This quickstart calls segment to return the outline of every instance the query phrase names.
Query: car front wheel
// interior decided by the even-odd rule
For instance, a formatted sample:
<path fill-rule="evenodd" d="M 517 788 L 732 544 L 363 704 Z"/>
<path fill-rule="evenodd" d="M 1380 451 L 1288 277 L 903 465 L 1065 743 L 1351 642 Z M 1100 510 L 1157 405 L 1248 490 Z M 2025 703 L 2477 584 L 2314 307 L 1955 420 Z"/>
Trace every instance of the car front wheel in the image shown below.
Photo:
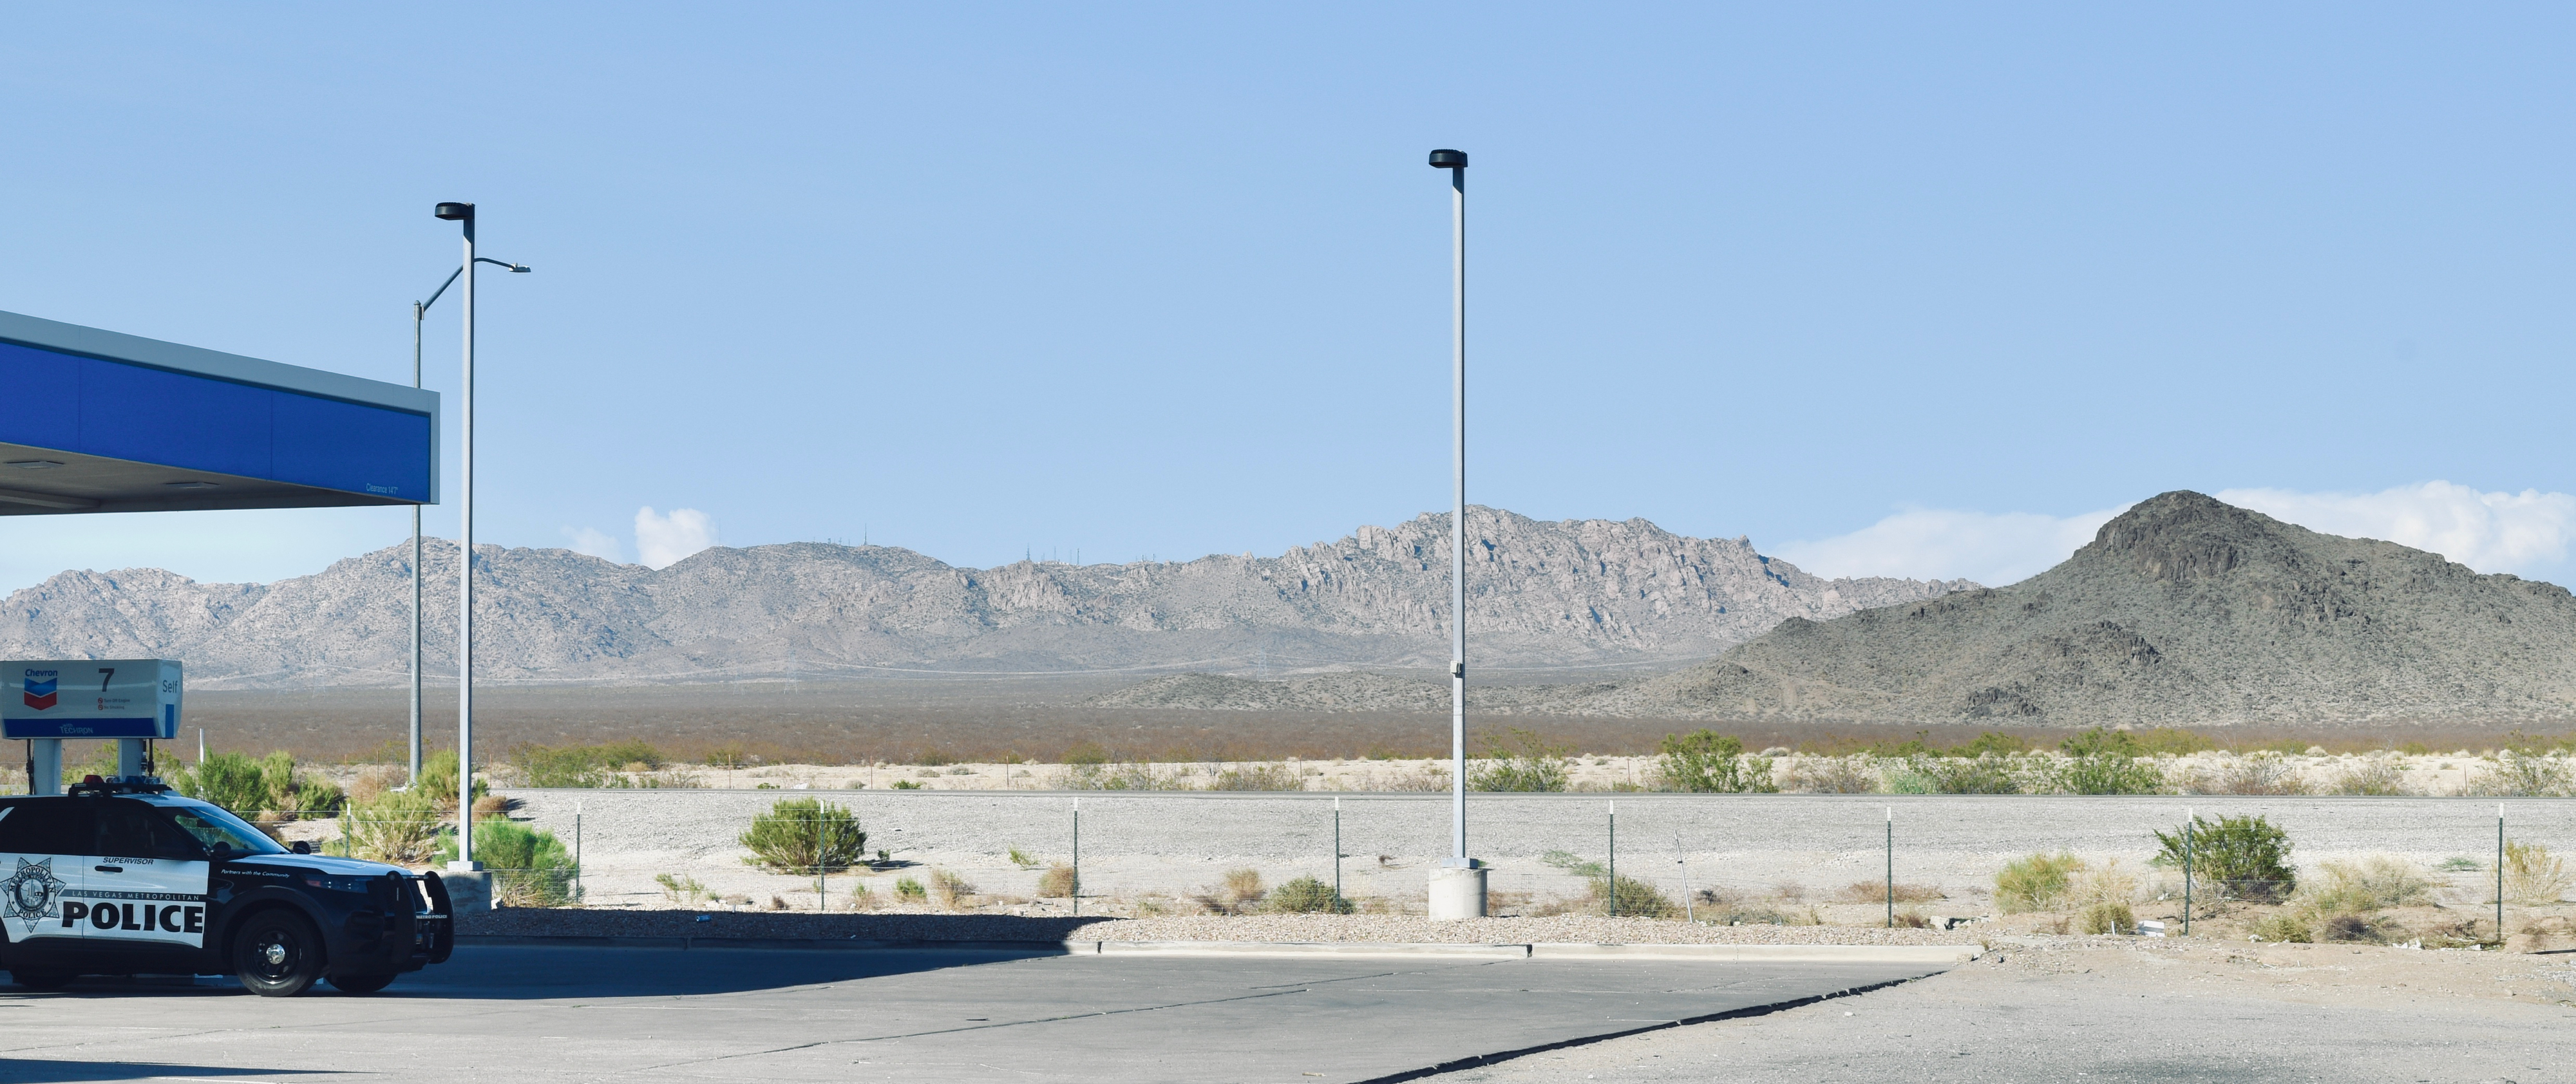
<path fill-rule="evenodd" d="M 235 934 L 231 954 L 235 972 L 245 987 L 262 996 L 293 996 L 307 990 L 321 975 L 324 958 L 322 941 L 312 926 L 301 916 L 282 910 L 269 910 L 248 918 Z"/>

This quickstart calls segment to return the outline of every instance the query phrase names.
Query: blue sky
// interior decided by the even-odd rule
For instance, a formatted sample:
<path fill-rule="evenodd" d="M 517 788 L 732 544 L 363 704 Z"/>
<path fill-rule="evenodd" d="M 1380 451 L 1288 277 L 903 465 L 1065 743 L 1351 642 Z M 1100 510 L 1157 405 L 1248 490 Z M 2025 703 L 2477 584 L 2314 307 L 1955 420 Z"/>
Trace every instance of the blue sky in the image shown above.
<path fill-rule="evenodd" d="M 0 173 L 0 308 L 383 379 L 409 379 L 409 308 L 454 262 L 455 230 L 427 213 L 442 198 L 482 204 L 484 252 L 538 269 L 487 280 L 482 313 L 480 539 L 641 557 L 694 544 L 866 538 L 965 564 L 1277 551 L 1446 504 L 1447 216 L 1432 146 L 1471 152 L 1473 499 L 1540 517 L 1645 517 L 1687 534 L 1737 536 L 1830 571 L 2004 577 L 2034 571 L 2117 507 L 2170 488 L 2258 492 L 2324 528 L 2437 540 L 2482 569 L 2566 575 L 2576 469 L 2561 452 L 2576 285 L 2569 13 L 2543 6 L 1640 6 L 1611 11 L 1485 4 L 1109 7 L 201 6 L 15 7 L 0 38 L 9 169 Z M 10 519 L 0 588 L 67 566 L 158 565 L 213 579 L 291 576 L 403 535 L 397 512 Z M 429 386 L 455 390 L 453 299 L 429 323 Z"/>

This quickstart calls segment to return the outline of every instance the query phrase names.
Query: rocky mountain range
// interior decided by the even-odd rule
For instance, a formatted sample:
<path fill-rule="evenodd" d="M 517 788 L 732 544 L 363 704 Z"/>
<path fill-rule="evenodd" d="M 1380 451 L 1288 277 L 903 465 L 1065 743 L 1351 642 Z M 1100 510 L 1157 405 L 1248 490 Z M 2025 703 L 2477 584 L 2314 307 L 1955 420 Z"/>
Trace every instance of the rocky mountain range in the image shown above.
<path fill-rule="evenodd" d="M 2391 543 L 2324 535 L 2195 493 L 2177 491 L 2145 501 L 2101 527 L 2095 539 L 2050 571 L 2008 587 L 1966 590 L 1821 620 L 1800 616 L 1694 667 L 1617 683 L 1471 690 L 1470 708 L 1499 712 L 1915 725 L 2060 726 L 2290 724 L 2372 721 L 2497 722 L 2576 717 L 2576 599 L 2562 586 L 2479 573 L 2434 554 Z M 1392 708 L 1447 698 L 1435 683 L 1381 676 L 1260 683 L 1169 675 L 1103 698 L 1181 706 L 1257 703 L 1275 709 Z"/>
<path fill-rule="evenodd" d="M 1026 561 L 989 569 L 958 568 L 902 548 L 804 543 L 705 550 L 659 571 L 558 550 L 478 547 L 478 680 L 530 683 L 650 683 L 920 672 L 1003 673 L 1149 669 L 1329 671 L 1349 667 L 1446 666 L 1447 515 L 1433 514 L 1269 557 L 1210 556 L 1191 561 L 1080 565 Z M 1470 508 L 1469 625 L 1481 664 L 1579 666 L 1700 659 L 1792 620 L 1826 621 L 1861 609 L 1932 600 L 1975 585 L 1960 581 L 1820 578 L 1758 553 L 1749 541 L 1684 538 L 1642 520 L 1540 522 L 1504 511 Z M 65 571 L 0 603 L 0 651 L 17 658 L 169 657 L 184 660 L 196 688 L 278 688 L 402 683 L 410 642 L 407 542 L 273 584 L 206 584 L 159 570 Z M 456 547 L 432 541 L 425 554 L 428 672 L 453 676 Z"/>

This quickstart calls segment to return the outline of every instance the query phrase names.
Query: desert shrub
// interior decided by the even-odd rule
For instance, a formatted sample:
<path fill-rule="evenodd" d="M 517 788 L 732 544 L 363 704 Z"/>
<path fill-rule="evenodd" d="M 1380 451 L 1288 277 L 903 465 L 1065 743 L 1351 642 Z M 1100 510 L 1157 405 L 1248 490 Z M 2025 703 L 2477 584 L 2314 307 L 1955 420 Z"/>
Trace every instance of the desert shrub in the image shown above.
<path fill-rule="evenodd" d="M 1148 761 L 1094 762 L 1070 763 L 1060 772 L 1057 789 L 1113 791 L 1177 791 L 1194 789 L 1178 771 Z"/>
<path fill-rule="evenodd" d="M 2303 903 L 2315 912 L 2327 914 L 2354 913 L 2430 903 L 2434 886 L 2413 864 L 2391 856 L 2373 856 L 2353 862 L 2329 861 L 2319 864 L 2319 877 L 2309 879 Z"/>
<path fill-rule="evenodd" d="M 2500 753 L 2496 766 L 2475 776 L 2468 789 L 2470 795 L 2497 797 L 2563 797 L 2576 795 L 2576 778 L 2571 778 L 2569 763 L 2556 757 L 2521 753 L 2509 749 Z"/>
<path fill-rule="evenodd" d="M 1270 891 L 1264 900 L 1264 909 L 1276 913 L 1320 913 L 1349 914 L 1355 911 L 1353 904 L 1335 893 L 1331 886 L 1312 876 L 1302 876 L 1283 883 Z"/>
<path fill-rule="evenodd" d="M 345 795 L 347 805 L 353 807 L 374 802 L 383 794 L 403 785 L 406 781 L 407 773 L 403 767 L 396 765 L 372 765 L 359 769 Z"/>
<path fill-rule="evenodd" d="M 876 909 L 881 902 L 866 884 L 852 884 L 846 895 L 846 909 L 853 911 L 868 911 Z"/>
<path fill-rule="evenodd" d="M 381 790 L 368 802 L 351 804 L 343 818 L 341 839 L 333 841 L 346 856 L 414 867 L 430 863 L 436 856 L 447 819 L 432 795 L 417 788 L 405 791 Z"/>
<path fill-rule="evenodd" d="M 2399 796 L 2414 793 L 2407 783 L 2401 766 L 2393 757 L 2371 756 L 2352 761 L 2327 785 L 2326 790 L 2332 794 L 2362 796 Z"/>
<path fill-rule="evenodd" d="M 954 910 L 961 910 L 971 905 L 971 898 L 977 891 L 976 887 L 960 875 L 952 871 L 934 868 L 928 874 L 927 895 L 935 904 Z"/>
<path fill-rule="evenodd" d="M 1042 898 L 1072 897 L 1079 891 L 1078 873 L 1070 864 L 1058 863 L 1052 865 L 1040 876 L 1035 894 Z"/>
<path fill-rule="evenodd" d="M 2455 856 L 2446 859 L 2437 865 L 2438 870 L 2446 872 L 2476 871 L 2482 869 L 2482 865 L 2477 859 L 2459 856 Z"/>
<path fill-rule="evenodd" d="M 2163 769 L 2153 762 L 2121 753 L 2094 753 L 2060 758 L 2035 770 L 2033 790 L 2082 795 L 2150 794 L 2167 792 Z"/>
<path fill-rule="evenodd" d="M 1604 909 L 1613 917 L 1624 916 L 1658 918 L 1671 918 L 1681 914 L 1682 908 L 1651 885 L 1633 878 L 1600 876 L 1590 881 L 1590 899 L 1595 910 Z"/>
<path fill-rule="evenodd" d="M 1881 789 L 1881 774 L 1874 760 L 1864 754 L 1838 757 L 1800 757 L 1790 761 L 1783 789 L 1797 792 L 1834 794 L 1875 793 Z"/>
<path fill-rule="evenodd" d="M 1392 777 L 1381 784 L 1383 790 L 1396 792 L 1445 792 L 1451 790 L 1451 776 L 1448 769 L 1437 765 L 1425 765 L 1417 770 Z"/>
<path fill-rule="evenodd" d="M 712 897 L 708 887 L 693 877 L 668 873 L 662 873 L 655 876 L 655 881 L 662 889 L 667 899 L 693 906 Z"/>
<path fill-rule="evenodd" d="M 556 907 L 574 902 L 577 869 L 564 844 L 554 834 L 501 819 L 478 821 L 474 827 L 474 857 L 492 873 L 493 902 L 500 907 Z M 442 863 L 456 859 L 458 852 L 453 834 L 443 836 L 434 861 Z"/>
<path fill-rule="evenodd" d="M 2049 910 L 2068 893 L 2072 876 L 2086 868 L 2086 863 L 2069 852 L 2054 855 L 2036 853 L 2008 862 L 1996 876 L 1995 899 L 2005 914 Z"/>
<path fill-rule="evenodd" d="M 740 743 L 730 743 L 709 750 L 705 758 L 705 763 L 708 767 L 718 769 L 739 769 L 747 767 L 755 760 Z"/>
<path fill-rule="evenodd" d="M 2294 909 L 2284 909 L 2259 918 L 2249 929 L 2249 933 L 2264 941 L 2295 943 L 2309 943 L 2315 941 L 2315 931 L 2309 918 Z"/>
<path fill-rule="evenodd" d="M 597 788 L 606 784 L 607 772 L 593 748 L 581 746 L 552 747 L 523 742 L 512 748 L 507 759 L 516 772 L 520 785 L 537 788 Z"/>
<path fill-rule="evenodd" d="M 894 890 L 898 900 L 905 902 L 919 902 L 928 900 L 928 892 L 921 882 L 910 876 L 902 876 L 895 881 Z"/>
<path fill-rule="evenodd" d="M 2078 928 L 2085 934 L 2116 934 L 2136 931 L 2136 922 L 2131 905 L 2120 902 L 2098 902 L 2087 906 L 2077 915 Z"/>
<path fill-rule="evenodd" d="M 779 800 L 768 812 L 757 815 L 751 827 L 739 837 L 740 844 L 752 852 L 743 861 L 773 872 L 810 874 L 842 871 L 864 861 L 867 835 L 854 814 L 845 807 L 829 805 L 816 798 Z"/>
<path fill-rule="evenodd" d="M 2018 794 L 2026 790 L 2026 766 L 2015 758 L 1991 754 L 1969 757 L 1919 755 L 1907 759 L 1905 768 L 1921 785 L 1919 792 L 1942 794 Z"/>
<path fill-rule="evenodd" d="M 2192 773 L 2187 787 L 2195 793 L 2245 795 L 2293 795 L 2309 793 L 2310 789 L 2297 767 L 2289 763 L 2280 753 L 2264 752 L 2246 756 L 2228 755 L 2214 765 Z"/>
<path fill-rule="evenodd" d="M 1007 858 L 1013 864 L 1023 869 L 1035 868 L 1042 863 L 1016 847 L 1012 847 L 1007 849 Z"/>
<path fill-rule="evenodd" d="M 2395 924 L 2383 916 L 2347 912 L 2321 915 L 2314 920 L 2312 928 L 2320 939 L 2330 942 L 2381 942 L 2389 939 L 2388 934 Z"/>
<path fill-rule="evenodd" d="M 2289 864 L 2291 846 L 2285 831 L 2258 816 L 2224 817 L 2214 823 L 2196 816 L 2192 822 L 2192 870 L 2196 878 L 2218 884 L 2226 896 L 2255 900 L 2278 900 L 2296 888 L 2296 874 Z M 2185 833 L 2179 827 L 2174 833 L 2155 832 L 2162 849 L 2153 864 L 2178 869 L 2183 868 L 2185 857 Z"/>
<path fill-rule="evenodd" d="M 2569 877 L 2562 858 L 2554 857 L 2544 845 L 2507 842 L 2502 864 L 2505 875 L 2505 889 L 2508 902 L 2528 904 L 2557 903 L 2569 888 Z"/>
<path fill-rule="evenodd" d="M 1261 902 L 1266 893 L 1263 879 L 1258 871 L 1246 867 L 1225 871 L 1222 877 L 1222 885 L 1217 898 L 1223 908 L 1238 911 L 1246 910 Z"/>
<path fill-rule="evenodd" d="M 2129 904 L 2140 896 L 2141 879 L 2135 872 L 2123 868 L 2120 860 L 2114 857 L 2097 866 L 2091 866 L 2071 877 L 2066 897 L 2068 903 L 2079 909 L 2105 903 Z"/>
<path fill-rule="evenodd" d="M 1561 792 L 1567 789 L 1570 748 L 1550 745 L 1537 732 L 1521 728 L 1508 728 L 1505 737 L 1489 740 L 1485 756 L 1468 774 L 1468 787 L 1473 790 L 1500 792 Z"/>
<path fill-rule="evenodd" d="M 178 772 L 172 779 L 172 786 L 183 795 L 217 805 L 245 819 L 258 820 L 281 808 L 283 803 L 262 761 L 237 753 L 211 753 L 196 765 Z"/>
<path fill-rule="evenodd" d="M 426 793 L 444 811 L 453 812 L 457 806 L 459 786 L 458 755 L 454 749 L 432 751 L 425 755 L 421 775 L 410 789 Z M 476 814 L 484 816 L 486 800 L 490 799 L 488 782 L 478 775 L 473 784 Z"/>
<path fill-rule="evenodd" d="M 1303 777 L 1297 770 L 1282 763 L 1265 763 L 1261 764 L 1246 764 L 1220 772 L 1207 789 L 1221 791 L 1301 791 L 1305 789 Z"/>
<path fill-rule="evenodd" d="M 1666 734 L 1659 746 L 1658 767 L 1663 785 L 1673 790 L 1706 793 L 1775 792 L 1779 787 L 1773 782 L 1772 761 L 1764 757 L 1746 755 L 1741 739 L 1704 729 L 1685 735 Z"/>

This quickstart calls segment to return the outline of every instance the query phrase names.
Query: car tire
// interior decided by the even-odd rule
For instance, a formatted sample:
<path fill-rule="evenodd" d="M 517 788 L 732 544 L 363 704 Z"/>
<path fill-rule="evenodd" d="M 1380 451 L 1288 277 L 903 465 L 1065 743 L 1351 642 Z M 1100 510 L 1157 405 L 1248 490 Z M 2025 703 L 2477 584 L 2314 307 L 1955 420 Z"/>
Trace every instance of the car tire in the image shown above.
<path fill-rule="evenodd" d="M 336 989 L 344 993 L 356 995 L 371 994 L 385 989 L 396 977 L 389 973 L 332 976 L 327 980 Z"/>
<path fill-rule="evenodd" d="M 279 908 L 250 915 L 235 931 L 229 956 L 235 973 L 246 989 L 262 996 L 283 997 L 301 994 L 323 975 L 324 947 L 317 930 L 300 915 Z"/>
<path fill-rule="evenodd" d="M 64 989 L 73 981 L 74 976 L 67 973 L 12 971 L 11 976 L 16 984 L 26 989 L 40 991 L 51 991 Z"/>

